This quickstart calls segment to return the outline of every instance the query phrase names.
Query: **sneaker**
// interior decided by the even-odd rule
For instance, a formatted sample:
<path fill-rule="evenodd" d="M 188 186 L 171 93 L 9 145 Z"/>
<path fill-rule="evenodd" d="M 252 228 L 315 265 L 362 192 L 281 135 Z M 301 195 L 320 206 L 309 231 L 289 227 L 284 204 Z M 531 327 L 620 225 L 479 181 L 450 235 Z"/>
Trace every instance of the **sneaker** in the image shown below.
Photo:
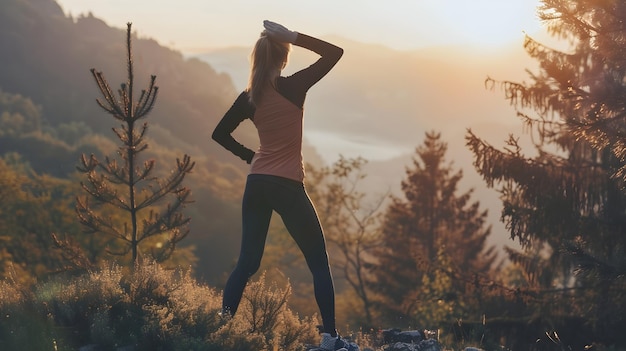
<path fill-rule="evenodd" d="M 217 313 L 217 320 L 220 325 L 223 325 L 230 321 L 233 318 L 231 314 L 227 312 L 221 311 Z"/>
<path fill-rule="evenodd" d="M 333 337 L 328 333 L 322 333 L 322 339 L 319 350 L 322 351 L 359 351 L 359 347 L 354 343 L 346 341 L 340 338 L 340 336 Z"/>

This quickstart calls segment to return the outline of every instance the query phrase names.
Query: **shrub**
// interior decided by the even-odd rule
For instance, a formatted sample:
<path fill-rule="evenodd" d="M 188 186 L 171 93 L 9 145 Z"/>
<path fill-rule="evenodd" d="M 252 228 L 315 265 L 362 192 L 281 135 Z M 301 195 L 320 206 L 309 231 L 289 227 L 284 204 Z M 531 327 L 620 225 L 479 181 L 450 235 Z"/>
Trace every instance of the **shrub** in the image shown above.
<path fill-rule="evenodd" d="M 305 344 L 314 342 L 317 337 L 315 317 L 301 318 L 286 306 L 292 289 L 288 284 L 282 288 L 267 283 L 264 274 L 246 289 L 239 313 L 233 319 L 222 319 L 218 313 L 221 309 L 221 294 L 214 289 L 200 284 L 192 278 L 190 272 L 181 269 L 168 271 L 155 262 L 145 262 L 136 266 L 130 273 L 115 264 L 75 277 L 60 275 L 36 285 L 32 293 L 22 291 L 18 285 L 9 281 L 0 282 L 0 349 L 39 349 L 74 350 L 86 345 L 95 345 L 106 350 L 129 346 L 138 351 L 143 350 L 253 351 L 304 350 Z"/>
<path fill-rule="evenodd" d="M 302 319 L 288 308 L 287 304 L 291 293 L 291 287 L 289 283 L 282 289 L 275 284 L 269 286 L 264 272 L 259 279 L 248 286 L 244 294 L 239 314 L 244 325 L 248 327 L 251 332 L 262 336 L 265 347 L 269 350 L 299 350 L 306 343 L 314 343 L 317 336 L 317 321 L 314 317 Z"/>

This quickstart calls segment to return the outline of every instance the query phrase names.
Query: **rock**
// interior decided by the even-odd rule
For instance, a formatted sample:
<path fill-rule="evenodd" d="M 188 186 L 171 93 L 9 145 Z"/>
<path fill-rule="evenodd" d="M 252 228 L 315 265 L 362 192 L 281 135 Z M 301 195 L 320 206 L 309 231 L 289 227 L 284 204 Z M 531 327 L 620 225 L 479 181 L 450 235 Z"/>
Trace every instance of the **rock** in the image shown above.
<path fill-rule="evenodd" d="M 421 341 L 418 345 L 418 351 L 441 351 L 442 349 L 438 342 L 434 339 L 428 339 Z"/>
<path fill-rule="evenodd" d="M 399 329 L 386 329 L 382 331 L 383 339 L 384 344 L 390 344 L 399 342 L 406 343 L 416 343 L 420 342 L 424 340 L 424 336 L 422 332 L 417 330 L 403 331 Z"/>
<path fill-rule="evenodd" d="M 401 342 L 397 342 L 392 345 L 385 348 L 384 351 L 417 351 L 414 344 L 410 344 Z"/>
<path fill-rule="evenodd" d="M 397 342 L 385 348 L 384 351 L 442 351 L 441 347 L 436 340 L 432 339 L 428 339 L 418 342 L 420 343 L 415 343 Z"/>

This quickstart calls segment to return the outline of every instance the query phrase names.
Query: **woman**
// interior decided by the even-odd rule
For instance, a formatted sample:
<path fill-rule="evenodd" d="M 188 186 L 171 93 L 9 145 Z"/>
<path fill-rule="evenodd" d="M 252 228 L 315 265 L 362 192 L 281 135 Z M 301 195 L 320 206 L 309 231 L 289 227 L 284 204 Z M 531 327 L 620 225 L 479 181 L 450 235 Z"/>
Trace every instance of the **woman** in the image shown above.
<path fill-rule="evenodd" d="M 251 165 L 242 201 L 242 243 L 239 259 L 225 286 L 222 313 L 232 316 L 236 313 L 246 284 L 251 276 L 259 269 L 272 212 L 276 211 L 281 217 L 287 229 L 303 253 L 308 266 L 313 276 L 315 297 L 319 308 L 323 324 L 322 340 L 320 348 L 324 350 L 359 350 L 356 345 L 347 343 L 337 336 L 335 321 L 334 285 L 328 261 L 323 232 L 315 210 L 304 187 L 304 168 L 301 151 L 302 143 L 303 108 L 307 91 L 333 68 L 343 54 L 343 49 L 319 39 L 300 33 L 292 31 L 277 23 L 264 21 L 265 29 L 256 43 L 251 56 L 251 69 L 248 87 L 238 97 L 219 123 L 211 137 L 234 154 Z M 286 66 L 291 44 L 313 51 L 321 56 L 314 64 L 287 77 L 280 76 L 282 69 Z M 232 137 L 232 133 L 245 118 L 251 119 L 257 128 L 260 144 L 256 152 L 242 145 Z"/>

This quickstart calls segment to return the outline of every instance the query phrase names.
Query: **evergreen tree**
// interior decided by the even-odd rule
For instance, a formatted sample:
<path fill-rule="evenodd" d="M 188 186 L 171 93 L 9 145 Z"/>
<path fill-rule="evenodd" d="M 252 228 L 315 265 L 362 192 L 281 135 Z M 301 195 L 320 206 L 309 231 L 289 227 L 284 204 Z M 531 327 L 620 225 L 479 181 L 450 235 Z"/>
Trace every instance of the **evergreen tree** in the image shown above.
<path fill-rule="evenodd" d="M 531 75 L 530 84 L 488 79 L 488 83 L 501 86 L 509 100 L 531 132 L 536 155 L 527 157 L 516 138 L 510 137 L 504 150 L 499 150 L 469 131 L 467 137 L 468 145 L 474 154 L 476 167 L 490 187 L 500 186 L 504 206 L 502 216 L 512 237 L 523 245 L 523 253 L 509 249 L 512 260 L 525 269 L 530 285 L 527 292 L 540 299 L 527 309 L 527 320 L 541 316 L 552 329 L 574 319 L 582 319 L 583 324 L 595 331 L 595 341 L 606 344 L 626 345 L 624 315 L 626 311 L 624 298 L 626 263 L 626 195 L 624 185 L 626 145 L 624 141 L 626 106 L 624 98 L 626 91 L 626 70 L 623 53 L 626 46 L 626 4 L 622 1 L 587 0 L 544 0 L 539 13 L 551 34 L 570 43 L 569 52 L 552 49 L 527 36 L 524 45 L 528 54 L 540 63 L 540 72 Z"/>
<path fill-rule="evenodd" d="M 382 231 L 382 245 L 374 252 L 377 259 L 376 278 L 376 290 L 382 298 L 381 308 L 391 321 L 402 318 L 408 325 L 425 316 L 420 310 L 423 305 L 438 302 L 422 300 L 424 288 L 421 282 L 441 280 L 433 275 L 444 272 L 455 277 L 467 277 L 488 272 L 496 257 L 493 247 L 488 247 L 485 242 L 491 230 L 485 223 L 488 211 L 480 211 L 478 202 L 470 203 L 473 189 L 459 195 L 457 187 L 463 175 L 461 170 L 453 173 L 452 164 L 446 164 L 445 156 L 448 145 L 442 141 L 438 132 L 426 133 L 425 143 L 416 149 L 417 156 L 413 160 L 413 168 L 406 171 L 406 178 L 401 184 L 404 197 L 394 197 L 385 215 Z M 436 299 L 455 299 L 465 293 L 464 283 L 458 280 L 455 286 L 449 285 L 444 296 L 437 296 Z"/>
<path fill-rule="evenodd" d="M 105 100 L 97 99 L 98 105 L 118 121 L 122 122 L 121 128 L 112 129 L 121 142 L 118 152 L 121 162 L 114 158 L 105 157 L 104 162 L 100 162 L 93 154 L 90 158 L 83 155 L 79 170 L 87 175 L 87 182 L 82 185 L 88 196 L 78 199 L 76 209 L 80 221 L 89 232 L 108 235 L 124 243 L 124 250 L 111 253 L 125 256 L 130 250 L 133 264 L 140 253 L 139 244 L 145 241 L 150 243 L 152 247 L 148 252 L 159 262 L 171 256 L 176 246 L 188 233 L 187 225 L 190 219 L 181 212 L 185 205 L 189 202 L 190 190 L 182 185 L 185 176 L 190 173 L 195 164 L 186 153 L 182 159 L 177 159 L 176 167 L 163 179 L 153 175 L 155 164 L 154 160 L 148 160 L 141 164 L 139 156 L 148 146 L 145 139 L 147 128 L 146 121 L 140 127 L 137 122 L 147 116 L 155 104 L 158 89 L 155 85 L 156 76 L 152 76 L 148 89 L 142 91 L 137 101 L 133 96 L 134 80 L 131 40 L 131 23 L 127 29 L 127 82 L 121 85 L 117 98 L 102 73 L 95 70 L 91 71 Z M 126 215 L 122 225 L 100 211 L 96 211 L 96 206 L 105 205 Z M 159 202 L 168 196 L 173 196 L 174 200 L 166 206 L 159 207 Z M 95 204 L 88 202 L 91 197 Z"/>

